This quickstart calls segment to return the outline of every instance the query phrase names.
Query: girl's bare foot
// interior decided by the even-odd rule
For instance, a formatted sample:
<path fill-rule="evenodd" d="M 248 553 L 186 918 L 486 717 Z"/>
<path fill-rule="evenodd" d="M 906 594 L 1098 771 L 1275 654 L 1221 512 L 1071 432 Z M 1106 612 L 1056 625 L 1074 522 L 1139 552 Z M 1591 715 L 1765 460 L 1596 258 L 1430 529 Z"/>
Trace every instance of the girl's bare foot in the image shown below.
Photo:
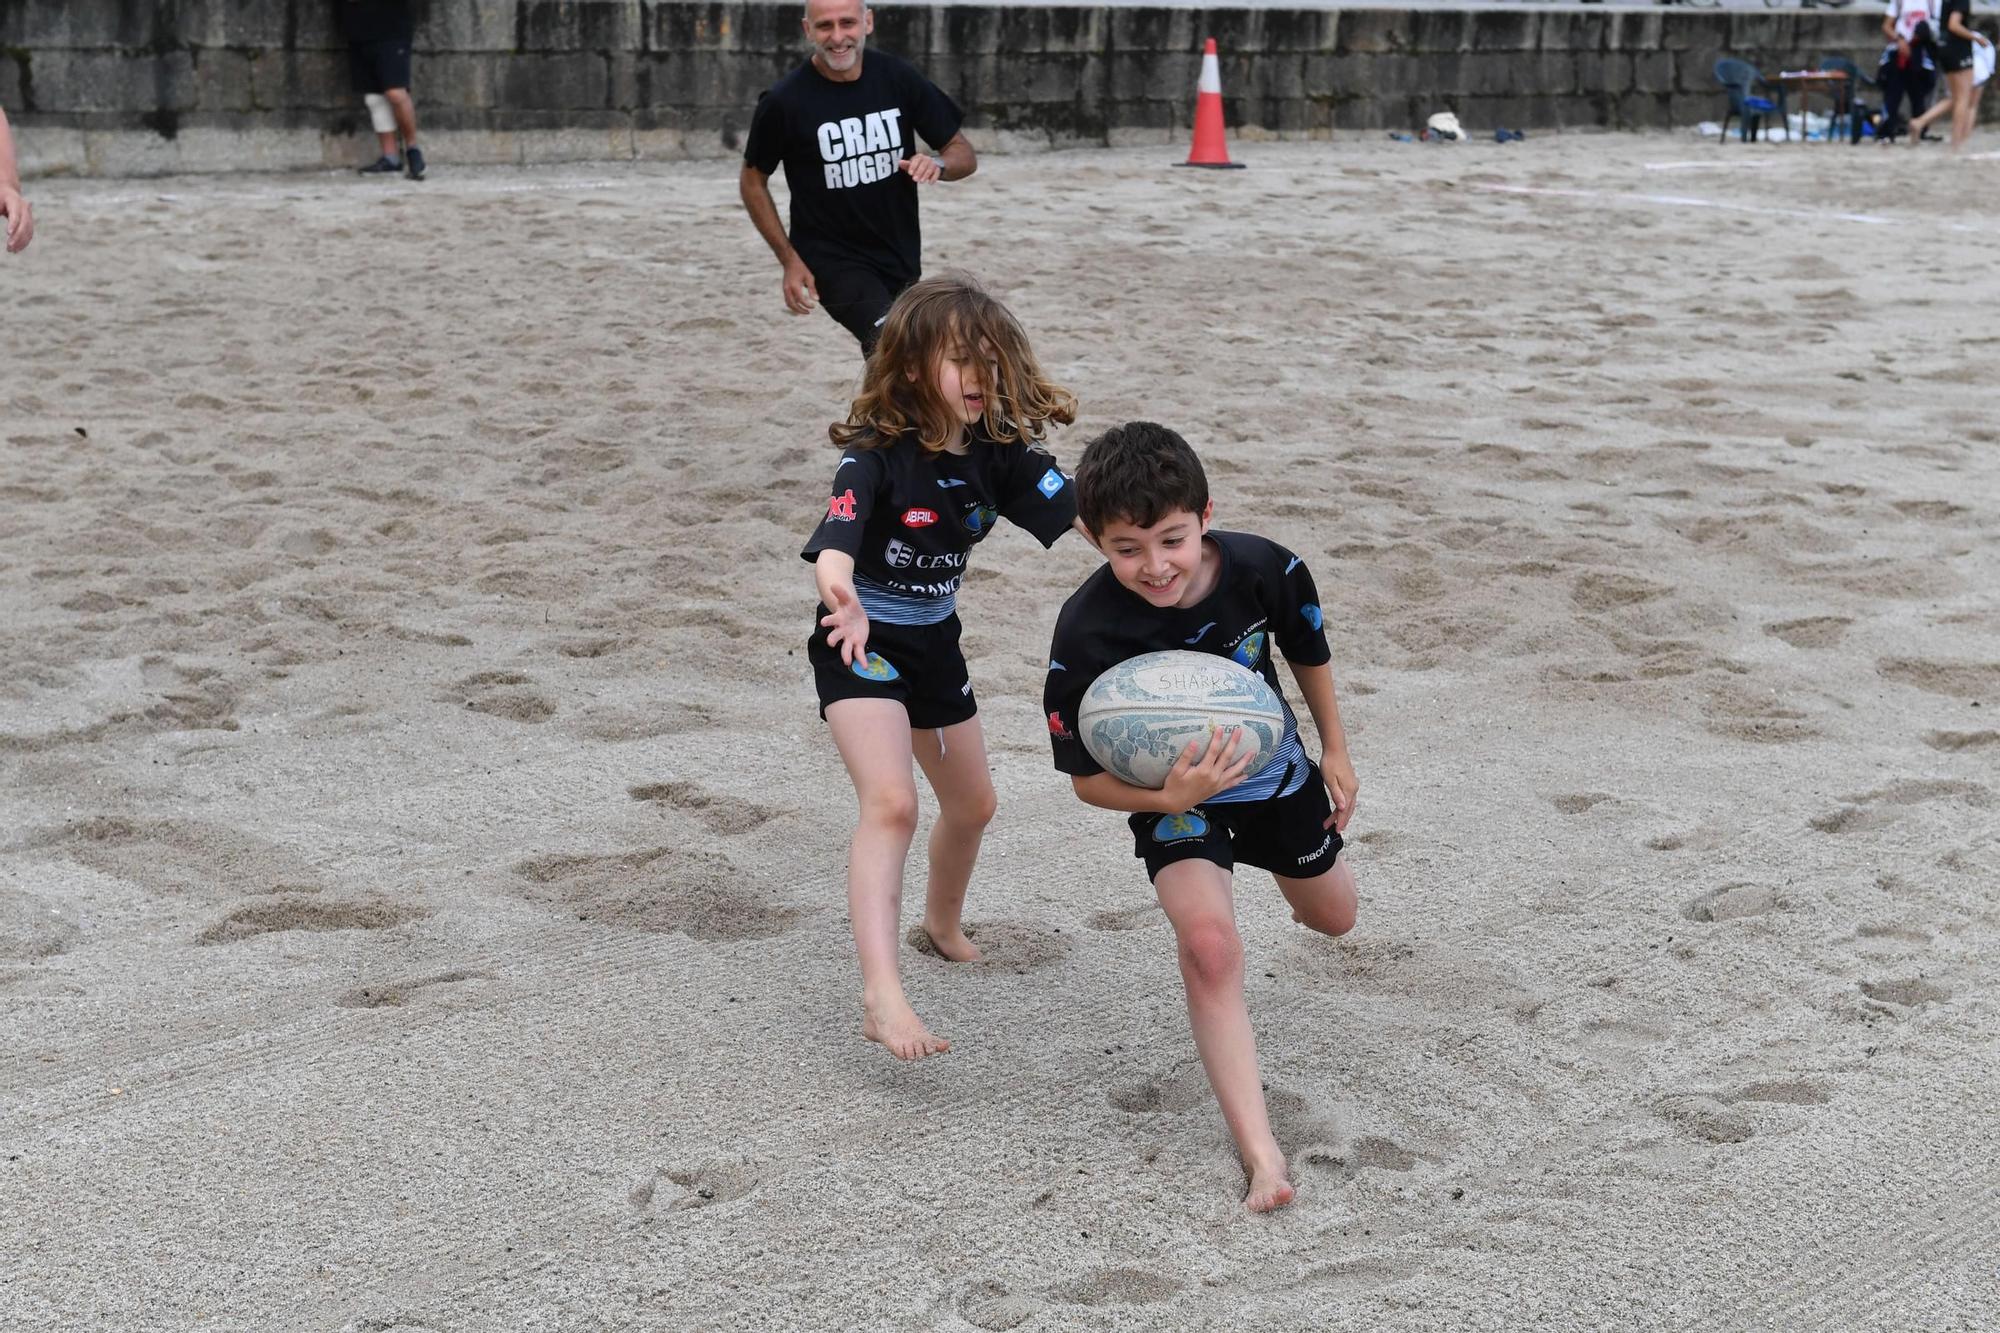
<path fill-rule="evenodd" d="M 948 1051 L 951 1047 L 948 1041 L 932 1034 L 905 1000 L 898 996 L 895 1000 L 876 1003 L 864 1000 L 863 1037 L 881 1044 L 900 1060 L 912 1061 Z"/>
<path fill-rule="evenodd" d="M 935 950 L 947 960 L 961 962 L 974 962 L 983 960 L 983 955 L 976 945 L 966 936 L 961 928 L 955 925 L 949 929 L 935 928 L 926 923 L 924 930 Z"/>
<path fill-rule="evenodd" d="M 1251 1167 L 1251 1178 L 1245 1202 L 1249 1211 L 1261 1213 L 1274 1211 L 1291 1203 L 1295 1196 L 1295 1190 L 1288 1178 L 1286 1164 L 1280 1156 L 1273 1164 Z"/>

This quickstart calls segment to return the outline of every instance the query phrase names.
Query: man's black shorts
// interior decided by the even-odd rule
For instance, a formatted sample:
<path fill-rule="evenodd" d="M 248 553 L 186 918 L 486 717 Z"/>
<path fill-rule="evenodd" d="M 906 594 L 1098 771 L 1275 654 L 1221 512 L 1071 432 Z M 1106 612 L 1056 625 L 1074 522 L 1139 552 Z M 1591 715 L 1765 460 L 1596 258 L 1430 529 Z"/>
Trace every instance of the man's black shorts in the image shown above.
<path fill-rule="evenodd" d="M 408 89 L 411 85 L 411 47 L 406 41 L 357 42 L 350 47 L 350 70 L 355 92 L 383 94 L 391 89 Z"/>
<path fill-rule="evenodd" d="M 829 703 L 848 698 L 888 698 L 904 704 L 912 729 L 924 730 L 947 727 L 972 718 L 977 710 L 966 663 L 959 646 L 961 624 L 955 614 L 933 625 L 905 626 L 870 620 L 866 665 L 851 668 L 842 661 L 839 649 L 827 643 L 827 629 L 819 626 L 807 643 L 823 718 Z M 818 607 L 817 618 L 829 614 L 824 605 Z"/>
<path fill-rule="evenodd" d="M 1230 870 L 1239 861 L 1288 878 L 1310 879 L 1332 869 L 1344 839 L 1327 822 L 1332 810 L 1319 767 L 1308 758 L 1306 780 L 1293 794 L 1249 802 L 1204 804 L 1182 815 L 1134 814 L 1128 819 L 1135 837 L 1135 855 L 1144 860 L 1151 880 L 1166 866 L 1186 859 L 1204 859 Z"/>
<path fill-rule="evenodd" d="M 880 332 L 880 326 L 893 300 L 915 279 L 891 279 L 871 268 L 853 265 L 829 265 L 811 268 L 820 302 L 827 312 L 858 339 L 864 356 L 871 352 Z"/>

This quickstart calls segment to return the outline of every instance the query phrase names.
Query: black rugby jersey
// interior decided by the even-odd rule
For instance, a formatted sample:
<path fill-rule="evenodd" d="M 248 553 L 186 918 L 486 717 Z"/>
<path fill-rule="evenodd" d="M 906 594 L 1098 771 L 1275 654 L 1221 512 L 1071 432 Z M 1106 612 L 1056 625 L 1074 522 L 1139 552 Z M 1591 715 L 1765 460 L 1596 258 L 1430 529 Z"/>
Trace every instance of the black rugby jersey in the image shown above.
<path fill-rule="evenodd" d="M 1195 606 L 1156 608 L 1118 582 L 1108 564 L 1100 568 L 1067 600 L 1056 622 L 1043 700 L 1057 770 L 1073 776 L 1089 776 L 1104 771 L 1077 737 L 1077 711 L 1087 690 L 1103 671 L 1134 656 L 1165 650 L 1193 650 L 1228 657 L 1258 672 L 1278 695 L 1285 712 L 1285 737 L 1270 763 L 1209 801 L 1236 802 L 1289 793 L 1302 783 L 1305 770 L 1295 715 L 1278 682 L 1273 645 L 1292 663 L 1314 667 L 1331 661 L 1317 589 L 1302 558 L 1261 536 L 1211 529 L 1206 538 L 1215 543 L 1221 563 L 1214 589 Z"/>
<path fill-rule="evenodd" d="M 768 176 L 782 163 L 790 195 L 790 241 L 810 268 L 844 264 L 861 265 L 904 280 L 914 280 L 922 270 L 917 184 L 898 165 L 916 152 L 919 135 L 936 152 L 959 131 L 963 117 L 959 107 L 912 65 L 882 50 L 867 48 L 858 79 L 842 82 L 826 78 L 808 59 L 759 97 L 745 144 L 745 162 Z"/>
<path fill-rule="evenodd" d="M 896 624 L 935 624 L 952 614 L 970 550 L 1001 516 L 1032 533 L 1047 548 L 1071 527 L 1075 516 L 1074 489 L 1051 455 L 1038 447 L 993 442 L 975 427 L 966 454 L 926 451 L 911 433 L 884 447 L 845 449 L 836 468 L 825 515 L 800 554 L 810 562 L 823 550 L 840 550 L 854 557 L 856 589 L 868 617 Z"/>

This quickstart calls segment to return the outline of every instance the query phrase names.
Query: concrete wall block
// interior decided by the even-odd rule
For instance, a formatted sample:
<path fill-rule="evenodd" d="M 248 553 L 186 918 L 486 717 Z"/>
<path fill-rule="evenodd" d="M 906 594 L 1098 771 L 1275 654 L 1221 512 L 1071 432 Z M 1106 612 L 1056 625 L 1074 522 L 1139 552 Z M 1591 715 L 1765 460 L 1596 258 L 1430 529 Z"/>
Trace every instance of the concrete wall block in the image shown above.
<path fill-rule="evenodd" d="M 25 105 L 21 84 L 21 63 L 0 51 L 0 108 L 12 108 L 16 115 L 20 115 Z"/>
<path fill-rule="evenodd" d="M 448 53 L 424 56 L 412 70 L 413 94 L 419 104 L 420 112 L 428 118 L 447 107 L 475 110 L 492 108 L 501 105 L 499 73 L 504 57 L 471 53 Z M 348 100 L 358 100 L 353 93 L 348 93 Z"/>
<path fill-rule="evenodd" d="M 1338 28 L 1336 49 L 1342 53 L 1382 53 L 1404 51 L 1411 48 L 1412 41 L 1413 11 L 1375 10 L 1359 10 L 1345 13 Z"/>
<path fill-rule="evenodd" d="M 1725 48 L 1730 45 L 1730 14 L 1719 11 L 1676 12 L 1671 23 L 1662 20 L 1657 46 L 1661 49 L 1676 51 Z"/>
<path fill-rule="evenodd" d="M 1070 104 L 1078 102 L 1085 85 L 1084 75 L 1087 65 L 1085 57 L 1069 55 L 1044 55 L 1036 57 L 1017 59 L 1009 63 L 1021 72 L 1014 94 L 1016 98 L 1039 104 Z"/>
<path fill-rule="evenodd" d="M 209 48 L 266 48 L 334 45 L 343 40 L 334 22 L 334 6 L 293 0 L 179 0 L 175 5 L 157 5 L 167 30 L 163 35 L 170 41 L 187 46 Z"/>
<path fill-rule="evenodd" d="M 328 51 L 292 51 L 273 49 L 257 52 L 249 61 L 253 105 L 267 113 L 289 111 L 319 111 L 360 106 L 360 96 L 352 91 L 345 54 Z M 413 81 L 425 80 L 438 58 L 426 58 L 419 69 L 413 69 Z M 429 84 L 419 81 L 418 96 L 424 96 Z"/>
<path fill-rule="evenodd" d="M 518 32 L 516 0 L 433 0 L 416 26 L 414 46 L 421 52 L 512 52 L 516 46 Z M 292 0 L 303 5 L 312 0 Z"/>
<path fill-rule="evenodd" d="M 1788 14 L 1730 11 L 1725 44 L 1734 53 L 1740 53 L 1747 59 L 1771 59 L 1781 54 L 1794 52 L 1796 36 L 1796 23 Z"/>
<path fill-rule="evenodd" d="M 609 67 L 606 58 L 596 53 L 542 54 L 521 53 L 505 60 L 499 67 L 500 106 L 533 110 L 575 110 L 608 107 Z"/>
<path fill-rule="evenodd" d="M 1672 128 L 1693 126 L 1704 120 L 1720 121 L 1727 109 L 1726 97 L 1718 88 L 1714 93 L 1701 95 L 1687 94 L 1675 94 L 1665 100 L 1666 126 Z"/>
<path fill-rule="evenodd" d="M 201 111 L 245 113 L 253 110 L 256 104 L 250 55 L 245 51 L 220 49 L 192 51 L 196 109 Z"/>
<path fill-rule="evenodd" d="M 643 45 L 646 51 L 664 53 L 691 49 L 796 53 L 802 58 L 807 50 L 801 26 L 804 4 L 688 4 L 641 0 Z M 903 11 L 877 11 L 877 37 L 885 30 L 884 19 Z"/>
<path fill-rule="evenodd" d="M 1471 49 L 1475 51 L 1528 51 L 1536 49 L 1539 42 L 1539 28 L 1543 15 L 1537 11 L 1491 9 L 1472 12 Z"/>
<path fill-rule="evenodd" d="M 0 45 L 36 50 L 87 49 L 152 47 L 160 42 L 158 5 L 132 0 L 111 3 L 100 0 L 7 0 L 0 4 Z"/>
<path fill-rule="evenodd" d="M 1674 53 L 1674 77 L 1670 91 L 1683 94 L 1721 92 L 1721 86 L 1716 80 L 1714 69 L 1718 60 L 1728 53 L 1720 49 L 1712 48 Z M 1754 57 L 1742 56 L 1753 64 L 1758 64 Z"/>
<path fill-rule="evenodd" d="M 1675 77 L 1675 57 L 1673 53 L 1657 50 L 1648 50 L 1628 54 L 1624 58 L 1630 61 L 1632 73 L 1628 88 L 1645 92 L 1669 92 L 1673 90 Z"/>
<path fill-rule="evenodd" d="M 1118 8 L 1109 14 L 1110 49 L 1115 52 L 1192 52 L 1199 55 L 1205 34 L 1197 35 L 1197 11 L 1177 9 L 1136 9 Z"/>
<path fill-rule="evenodd" d="M 56 50 L 35 53 L 30 68 L 37 111 L 85 111 L 185 112 L 195 108 L 195 86 L 192 55 L 185 50 L 156 55 L 133 55 L 104 51 Z"/>
<path fill-rule="evenodd" d="M 1461 10 L 1417 10 L 1409 15 L 1409 49 L 1420 52 L 1458 52 L 1471 49 L 1473 26 L 1470 12 Z"/>
<path fill-rule="evenodd" d="M 1605 14 L 1606 30 L 1604 48 L 1636 52 L 1663 49 L 1665 39 L 1665 16 L 1658 12 L 1617 11 Z M 1685 19 L 1689 14 L 1676 10 L 1675 19 Z"/>
<path fill-rule="evenodd" d="M 1333 53 L 1336 47 L 1341 12 L 1334 10 L 1274 9 L 1263 11 L 1264 23 L 1261 48 L 1268 53 Z"/>
<path fill-rule="evenodd" d="M 1577 12 L 1544 12 L 1539 37 L 1540 49 L 1545 51 L 1592 52 L 1609 49 L 1608 42 L 1611 29 L 1611 17 L 1603 13 Z"/>
<path fill-rule="evenodd" d="M 639 0 L 517 0 L 517 49 L 524 52 L 552 53 L 633 50 L 641 48 L 645 39 L 644 15 Z"/>

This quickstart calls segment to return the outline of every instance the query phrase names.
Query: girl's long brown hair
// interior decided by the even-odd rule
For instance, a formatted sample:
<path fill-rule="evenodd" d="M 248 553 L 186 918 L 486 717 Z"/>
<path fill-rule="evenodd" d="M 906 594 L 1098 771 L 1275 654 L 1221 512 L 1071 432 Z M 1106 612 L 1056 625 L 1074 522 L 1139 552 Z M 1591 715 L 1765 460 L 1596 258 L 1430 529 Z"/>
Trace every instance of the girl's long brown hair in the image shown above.
<path fill-rule="evenodd" d="M 926 450 L 940 451 L 957 438 L 962 425 L 958 411 L 937 393 L 935 364 L 955 345 L 990 360 L 995 369 L 980 375 L 986 403 L 983 419 L 985 434 L 997 443 L 1038 443 L 1050 423 L 1069 424 L 1075 419 L 1076 401 L 1072 393 L 1045 378 L 1023 331 L 1010 312 L 974 279 L 962 273 L 947 273 L 919 280 L 892 303 L 846 420 L 829 426 L 829 438 L 842 449 L 884 447 L 911 431 Z"/>

